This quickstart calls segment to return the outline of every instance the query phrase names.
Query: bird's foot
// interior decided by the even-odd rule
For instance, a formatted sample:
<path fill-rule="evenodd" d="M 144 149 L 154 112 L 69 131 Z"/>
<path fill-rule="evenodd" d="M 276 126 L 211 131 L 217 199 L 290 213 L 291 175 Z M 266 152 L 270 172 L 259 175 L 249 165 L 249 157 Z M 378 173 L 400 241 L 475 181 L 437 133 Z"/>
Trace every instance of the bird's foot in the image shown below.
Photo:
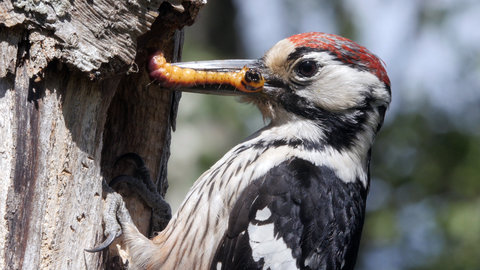
<path fill-rule="evenodd" d="M 121 183 L 125 183 L 137 193 L 152 210 L 151 223 L 151 232 L 158 232 L 163 230 L 166 226 L 171 218 L 171 209 L 168 203 L 164 199 L 162 195 L 158 192 L 157 188 L 153 182 L 143 159 L 138 154 L 132 153 L 127 153 L 118 158 L 115 164 L 119 163 L 122 160 L 129 160 L 134 162 L 136 168 L 133 176 L 125 175 L 121 175 L 116 177 L 110 182 L 110 186 L 114 188 L 117 185 Z"/>
<path fill-rule="evenodd" d="M 91 249 L 85 249 L 85 251 L 93 253 L 102 251 L 110 246 L 116 238 L 118 238 L 122 233 L 122 226 L 125 226 L 127 224 L 133 224 L 131 217 L 121 195 L 117 193 L 107 185 L 104 180 L 104 187 L 106 194 L 103 213 L 103 221 L 105 226 L 104 233 L 106 239 L 100 244 Z"/>
<path fill-rule="evenodd" d="M 112 188 L 121 183 L 125 183 L 143 198 L 146 204 L 152 209 L 151 224 L 151 232 L 157 232 L 163 230 L 166 226 L 171 218 L 171 209 L 169 205 L 163 198 L 152 181 L 148 170 L 145 165 L 145 163 L 141 157 L 134 153 L 127 153 L 118 158 L 115 165 L 122 160 L 130 160 L 134 162 L 136 167 L 133 176 L 121 175 L 114 178 L 109 185 L 104 181 L 103 189 L 106 194 L 103 215 L 103 219 L 105 226 L 104 234 L 106 238 L 101 244 L 91 249 L 85 249 L 89 252 L 98 252 L 103 250 L 109 246 L 118 237 L 122 234 L 122 228 L 130 224 L 133 225 L 132 219 L 126 207 L 122 197 L 119 193 L 115 192 Z"/>

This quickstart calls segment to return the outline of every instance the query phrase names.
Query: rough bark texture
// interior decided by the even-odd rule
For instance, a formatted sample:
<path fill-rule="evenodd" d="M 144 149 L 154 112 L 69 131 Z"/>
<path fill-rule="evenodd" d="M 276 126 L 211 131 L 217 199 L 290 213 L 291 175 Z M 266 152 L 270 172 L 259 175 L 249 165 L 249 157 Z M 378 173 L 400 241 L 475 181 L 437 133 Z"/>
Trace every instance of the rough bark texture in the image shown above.
<path fill-rule="evenodd" d="M 181 43 L 181 27 L 192 23 L 204 1 L 193 0 L 174 5 L 160 1 L 110 1 L 19 1 L 3 0 L 0 5 L 0 218 L 0 269 L 100 269 L 122 265 L 113 253 L 87 254 L 83 249 L 92 247 L 103 240 L 102 215 L 102 181 L 126 169 L 127 165 L 113 168 L 114 159 L 125 152 L 135 152 L 143 156 L 162 193 L 166 193 L 166 164 L 169 154 L 170 131 L 173 126 L 179 97 L 151 84 L 145 69 L 147 56 L 157 49 L 162 49 L 170 60 L 175 60 L 179 55 Z M 148 234 L 150 210 L 136 196 L 125 191 L 129 209 L 142 232 Z"/>

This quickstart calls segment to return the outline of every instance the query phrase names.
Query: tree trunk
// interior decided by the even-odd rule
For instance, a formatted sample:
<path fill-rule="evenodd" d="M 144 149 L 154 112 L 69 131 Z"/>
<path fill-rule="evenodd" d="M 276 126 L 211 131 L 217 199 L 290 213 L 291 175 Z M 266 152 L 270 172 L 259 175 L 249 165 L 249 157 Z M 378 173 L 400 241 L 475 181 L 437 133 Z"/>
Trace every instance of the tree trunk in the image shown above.
<path fill-rule="evenodd" d="M 104 239 L 102 224 L 102 179 L 108 180 L 125 167 L 113 168 L 114 159 L 125 152 L 134 152 L 143 157 L 162 194 L 167 191 L 166 166 L 169 155 L 170 132 L 174 122 L 179 96 L 151 84 L 145 67 L 148 55 L 160 48 L 171 61 L 179 58 L 182 41 L 181 28 L 192 23 L 200 7 L 205 3 L 201 0 L 190 0 L 178 5 L 160 1 L 19 1 L 3 0 L 0 6 L 0 218 L 0 269 L 103 269 L 122 264 L 112 253 L 86 253 L 83 249 L 93 247 Z M 148 234 L 150 209 L 135 195 L 126 192 L 126 201 L 132 216 L 142 232 Z"/>

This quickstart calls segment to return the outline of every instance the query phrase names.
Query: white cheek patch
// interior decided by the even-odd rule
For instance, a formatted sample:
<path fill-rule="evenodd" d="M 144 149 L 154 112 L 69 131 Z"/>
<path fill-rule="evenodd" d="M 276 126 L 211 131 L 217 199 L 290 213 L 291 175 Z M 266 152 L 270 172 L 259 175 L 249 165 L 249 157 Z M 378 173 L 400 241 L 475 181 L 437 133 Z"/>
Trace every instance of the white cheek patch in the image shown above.
<path fill-rule="evenodd" d="M 370 92 L 372 88 L 382 89 L 385 95 L 389 95 L 383 88 L 382 84 L 374 74 L 366 71 L 360 71 L 344 65 L 327 65 L 321 69 L 316 79 L 309 86 L 304 89 L 296 91 L 298 95 L 303 97 L 320 107 L 332 111 L 336 111 L 343 110 L 358 106 L 364 101 L 366 94 Z"/>

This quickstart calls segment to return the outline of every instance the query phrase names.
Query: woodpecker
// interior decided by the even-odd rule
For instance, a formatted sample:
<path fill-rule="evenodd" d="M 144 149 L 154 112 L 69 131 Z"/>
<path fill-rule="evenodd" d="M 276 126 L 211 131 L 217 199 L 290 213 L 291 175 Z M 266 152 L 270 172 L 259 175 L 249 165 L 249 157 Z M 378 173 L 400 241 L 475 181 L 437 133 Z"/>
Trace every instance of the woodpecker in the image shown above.
<path fill-rule="evenodd" d="M 255 71 L 253 80 L 264 80 L 264 85 L 257 91 L 239 91 L 233 83 L 203 80 L 200 84 L 195 76 L 188 80 L 173 76 L 165 69 L 159 71 L 153 62 L 150 66 L 152 77 L 177 90 L 242 96 L 243 100 L 255 104 L 269 123 L 229 151 L 196 181 L 178 210 L 164 230 L 151 240 L 139 233 L 122 204 L 116 211 L 134 266 L 145 269 L 354 269 L 364 221 L 366 199 L 370 180 L 370 155 L 375 136 L 382 125 L 391 97 L 390 82 L 382 61 L 364 47 L 346 38 L 331 34 L 311 32 L 292 36 L 277 43 L 259 60 L 225 60 L 173 63 L 172 66 L 192 72 L 234 72 L 246 67 Z"/>

